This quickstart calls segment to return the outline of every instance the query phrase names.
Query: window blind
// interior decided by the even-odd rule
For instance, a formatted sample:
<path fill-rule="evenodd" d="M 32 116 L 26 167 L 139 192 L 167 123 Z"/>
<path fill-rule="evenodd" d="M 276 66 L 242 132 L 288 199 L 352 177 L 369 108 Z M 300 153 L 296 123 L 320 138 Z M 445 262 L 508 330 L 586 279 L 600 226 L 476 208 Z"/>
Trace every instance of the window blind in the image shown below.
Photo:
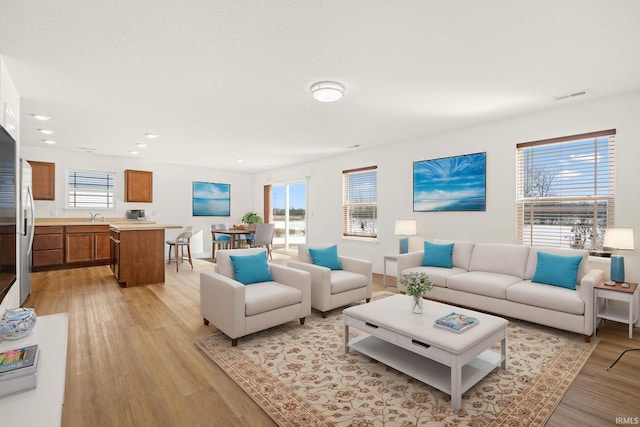
<path fill-rule="evenodd" d="M 73 208 L 114 208 L 114 174 L 109 172 L 75 171 L 69 171 L 67 178 L 68 198 L 68 207 Z"/>
<path fill-rule="evenodd" d="M 597 251 L 602 251 L 605 228 L 614 226 L 615 209 L 615 129 L 597 132 L 517 144 L 517 239 L 520 244 L 576 248 Z"/>
<path fill-rule="evenodd" d="M 377 218 L 377 166 L 371 166 L 362 168 L 343 171 L 343 236 L 355 236 L 369 238 L 376 238 L 378 229 Z"/>

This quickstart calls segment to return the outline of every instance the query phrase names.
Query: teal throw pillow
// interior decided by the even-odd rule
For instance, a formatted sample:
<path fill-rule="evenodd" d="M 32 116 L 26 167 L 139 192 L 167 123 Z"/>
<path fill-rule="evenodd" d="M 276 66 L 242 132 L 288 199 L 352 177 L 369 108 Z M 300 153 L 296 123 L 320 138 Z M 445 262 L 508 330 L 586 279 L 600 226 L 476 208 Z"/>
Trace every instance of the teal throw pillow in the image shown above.
<path fill-rule="evenodd" d="M 446 244 L 436 244 L 425 241 L 424 244 L 424 256 L 421 266 L 427 266 L 448 268 L 452 268 L 452 254 L 454 243 Z"/>
<path fill-rule="evenodd" d="M 575 290 L 576 288 L 577 275 L 582 256 L 564 256 L 541 252 L 537 252 L 537 263 L 534 275 L 532 279 L 533 282 L 557 286 Z"/>
<path fill-rule="evenodd" d="M 231 255 L 230 256 L 235 275 L 235 280 L 245 285 L 261 282 L 274 281 L 269 270 L 266 254 L 266 252 L 261 252 L 254 255 L 237 256 Z"/>
<path fill-rule="evenodd" d="M 313 264 L 321 266 L 326 267 L 332 270 L 342 270 L 342 267 L 338 257 L 337 249 L 337 245 L 335 245 L 325 248 L 309 248 L 309 251 Z"/>

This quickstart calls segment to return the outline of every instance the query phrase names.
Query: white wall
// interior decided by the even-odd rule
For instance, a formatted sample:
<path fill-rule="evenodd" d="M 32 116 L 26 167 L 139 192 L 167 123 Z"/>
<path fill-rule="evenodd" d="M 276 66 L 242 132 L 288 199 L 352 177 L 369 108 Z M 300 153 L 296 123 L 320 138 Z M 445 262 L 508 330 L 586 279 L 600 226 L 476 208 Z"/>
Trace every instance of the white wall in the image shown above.
<path fill-rule="evenodd" d="M 422 236 L 492 242 L 516 243 L 515 185 L 516 175 L 516 143 L 616 128 L 616 225 L 634 228 L 636 248 L 640 248 L 640 200 L 638 186 L 640 175 L 637 166 L 640 156 L 640 92 L 629 94 L 590 102 L 559 104 L 556 109 L 465 129 L 425 137 L 415 141 L 391 143 L 384 147 L 350 152 L 342 156 L 256 174 L 254 191 L 256 195 L 254 209 L 262 207 L 262 186 L 308 175 L 308 242 L 338 242 L 341 254 L 366 258 L 374 262 L 374 271 L 381 274 L 383 255 L 397 253 L 397 237 L 392 234 L 395 219 L 416 218 L 418 227 L 418 234 Z M 485 212 L 412 212 L 412 169 L 414 161 L 473 153 L 483 151 L 487 152 L 487 208 Z M 376 244 L 341 238 L 342 170 L 371 165 L 378 165 L 379 214 L 379 236 Z M 627 281 L 640 281 L 640 251 L 625 251 Z"/>
<path fill-rule="evenodd" d="M 21 155 L 26 160 L 55 162 L 55 201 L 35 201 L 35 218 L 64 217 L 89 218 L 89 209 L 65 209 L 65 177 L 68 169 L 78 169 L 116 172 L 116 211 L 100 210 L 90 210 L 94 212 L 99 212 L 105 217 L 124 217 L 128 209 L 145 209 L 145 214 L 158 223 L 186 226 L 190 225 L 194 227 L 194 237 L 191 242 L 192 253 L 211 252 L 210 224 L 215 223 L 224 223 L 228 225 L 239 223 L 242 216 L 253 207 L 253 176 L 249 174 L 194 167 L 155 163 L 133 158 L 108 157 L 81 152 L 75 153 L 58 151 L 54 148 L 23 146 Z M 231 217 L 192 217 L 192 181 L 228 183 L 231 189 Z M 153 172 L 153 203 L 128 203 L 124 201 L 124 169 L 148 170 Z M 166 238 L 173 238 L 181 231 L 177 229 L 166 229 Z"/>

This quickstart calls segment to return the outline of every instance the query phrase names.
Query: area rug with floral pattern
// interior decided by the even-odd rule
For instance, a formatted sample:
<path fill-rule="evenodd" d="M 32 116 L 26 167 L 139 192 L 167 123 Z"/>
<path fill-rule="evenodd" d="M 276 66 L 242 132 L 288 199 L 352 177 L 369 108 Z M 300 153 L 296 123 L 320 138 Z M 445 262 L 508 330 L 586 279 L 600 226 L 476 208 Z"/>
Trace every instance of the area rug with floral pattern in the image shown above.
<path fill-rule="evenodd" d="M 323 319 L 315 310 L 302 327 L 298 322 L 292 322 L 241 338 L 237 347 L 232 347 L 229 338 L 221 333 L 195 340 L 195 344 L 218 365 L 280 426 L 543 426 L 597 345 L 597 339 L 587 344 L 581 335 L 511 319 L 508 328 L 508 369 L 497 368 L 462 396 L 462 409 L 451 410 L 450 396 L 355 351 L 343 355 L 343 310 L 337 309 Z M 350 339 L 363 333 L 351 327 Z"/>

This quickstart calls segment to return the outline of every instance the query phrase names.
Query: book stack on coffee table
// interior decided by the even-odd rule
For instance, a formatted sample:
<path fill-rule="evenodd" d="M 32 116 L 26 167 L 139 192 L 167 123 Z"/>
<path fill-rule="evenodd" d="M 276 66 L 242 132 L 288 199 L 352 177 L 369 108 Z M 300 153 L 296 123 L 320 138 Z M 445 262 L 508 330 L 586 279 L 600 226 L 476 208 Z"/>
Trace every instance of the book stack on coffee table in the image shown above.
<path fill-rule="evenodd" d="M 0 352 L 0 397 L 6 396 L 36 388 L 37 382 L 39 355 L 38 345 L 29 345 L 31 346 L 20 347 L 2 352 Z"/>
<path fill-rule="evenodd" d="M 452 312 L 439 318 L 434 321 L 434 326 L 440 328 L 448 330 L 457 333 L 461 333 L 477 325 L 480 322 L 477 318 L 469 316 L 454 312 Z"/>

